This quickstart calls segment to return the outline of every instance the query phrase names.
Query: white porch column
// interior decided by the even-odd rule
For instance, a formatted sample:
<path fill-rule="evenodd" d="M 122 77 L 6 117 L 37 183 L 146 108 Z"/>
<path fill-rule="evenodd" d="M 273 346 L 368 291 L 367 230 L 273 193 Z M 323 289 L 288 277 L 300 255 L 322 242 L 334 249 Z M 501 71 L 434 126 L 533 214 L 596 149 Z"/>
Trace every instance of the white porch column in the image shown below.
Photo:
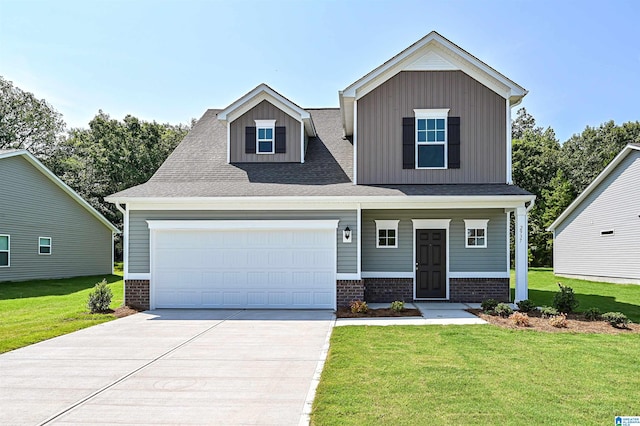
<path fill-rule="evenodd" d="M 527 211 L 525 207 L 517 207 L 515 214 L 515 273 L 516 279 L 515 298 L 514 303 L 528 298 L 528 222 Z"/>

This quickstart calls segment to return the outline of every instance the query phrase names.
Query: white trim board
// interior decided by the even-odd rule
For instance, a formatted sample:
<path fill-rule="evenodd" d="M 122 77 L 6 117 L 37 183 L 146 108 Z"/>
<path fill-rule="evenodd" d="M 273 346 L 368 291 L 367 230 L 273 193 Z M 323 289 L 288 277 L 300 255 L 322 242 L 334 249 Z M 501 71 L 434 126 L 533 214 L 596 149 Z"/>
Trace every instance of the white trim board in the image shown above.
<path fill-rule="evenodd" d="M 414 278 L 414 272 L 395 272 L 373 271 L 363 271 L 361 274 L 362 278 Z"/>
<path fill-rule="evenodd" d="M 325 229 L 337 229 L 339 220 L 334 220 L 147 220 L 150 230 L 218 230 L 222 231 L 241 230 L 302 230 Z"/>

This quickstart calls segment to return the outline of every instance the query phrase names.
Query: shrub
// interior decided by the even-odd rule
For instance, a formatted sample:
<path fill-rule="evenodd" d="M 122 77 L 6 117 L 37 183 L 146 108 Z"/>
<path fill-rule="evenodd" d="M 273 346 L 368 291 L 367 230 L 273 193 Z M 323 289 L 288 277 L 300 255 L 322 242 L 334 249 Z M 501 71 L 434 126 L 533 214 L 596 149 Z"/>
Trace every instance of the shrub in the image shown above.
<path fill-rule="evenodd" d="M 595 307 L 592 307 L 585 310 L 584 315 L 585 319 L 589 320 L 590 321 L 595 321 L 600 319 L 601 315 L 601 313 L 599 309 Z"/>
<path fill-rule="evenodd" d="M 543 318 L 548 318 L 559 314 L 558 310 L 552 307 L 546 306 L 541 306 L 539 309 Z"/>
<path fill-rule="evenodd" d="M 487 299 L 482 301 L 481 306 L 482 310 L 485 312 L 491 312 L 495 309 L 499 302 L 497 300 L 493 299 Z"/>
<path fill-rule="evenodd" d="M 559 328 L 563 328 L 567 327 L 567 321 L 566 316 L 563 312 L 558 315 L 553 316 L 549 319 L 549 323 L 554 327 Z"/>
<path fill-rule="evenodd" d="M 110 306 L 113 295 L 111 290 L 107 283 L 106 278 L 101 281 L 94 286 L 94 290 L 89 294 L 87 306 L 91 313 L 95 313 L 104 312 L 108 311 Z"/>
<path fill-rule="evenodd" d="M 507 317 L 511 315 L 513 312 L 513 310 L 508 304 L 504 303 L 500 303 L 495 307 L 494 312 L 498 315 L 499 315 L 503 317 Z"/>
<path fill-rule="evenodd" d="M 631 321 L 628 319 L 626 315 L 620 312 L 607 312 L 602 315 L 602 319 L 607 322 L 611 325 L 616 328 L 626 328 Z"/>
<path fill-rule="evenodd" d="M 533 311 L 536 307 L 534 302 L 528 299 L 526 299 L 520 301 L 516 303 L 517 306 L 519 311 L 525 313 Z"/>
<path fill-rule="evenodd" d="M 350 305 L 350 309 L 352 313 L 367 313 L 369 308 L 366 302 L 358 300 L 353 300 Z"/>
<path fill-rule="evenodd" d="M 554 295 L 553 306 L 559 311 L 563 313 L 571 313 L 576 309 L 579 304 L 571 287 L 565 286 L 558 282 L 558 284 L 560 291 Z"/>
<path fill-rule="evenodd" d="M 509 316 L 509 320 L 510 318 L 517 326 L 521 326 L 526 327 L 530 326 L 530 321 L 528 315 L 525 313 L 518 312 L 514 312 L 513 314 Z"/>
<path fill-rule="evenodd" d="M 405 305 L 403 301 L 395 301 L 391 303 L 391 310 L 395 311 L 396 312 L 400 312 L 404 310 L 405 308 L 404 304 Z"/>

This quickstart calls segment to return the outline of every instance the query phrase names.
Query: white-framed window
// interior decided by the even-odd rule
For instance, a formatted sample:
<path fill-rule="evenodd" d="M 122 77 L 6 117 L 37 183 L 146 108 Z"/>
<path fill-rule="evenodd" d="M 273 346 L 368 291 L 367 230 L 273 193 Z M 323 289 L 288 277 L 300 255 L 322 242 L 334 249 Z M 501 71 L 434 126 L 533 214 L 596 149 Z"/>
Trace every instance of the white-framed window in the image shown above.
<path fill-rule="evenodd" d="M 275 126 L 276 120 L 255 120 L 256 128 L 256 154 L 275 154 Z"/>
<path fill-rule="evenodd" d="M 465 248 L 487 248 L 487 227 L 489 220 L 482 219 L 478 219 L 468 220 L 465 219 Z"/>
<path fill-rule="evenodd" d="M 414 109 L 415 121 L 415 137 L 416 145 L 415 149 L 416 169 L 447 169 L 447 120 L 449 109 Z"/>
<path fill-rule="evenodd" d="M 38 254 L 43 255 L 50 255 L 52 251 L 52 241 L 51 237 L 39 237 L 38 242 Z"/>
<path fill-rule="evenodd" d="M 0 267 L 10 267 L 10 236 L 5 234 L 0 234 Z"/>
<path fill-rule="evenodd" d="M 376 237 L 377 235 L 376 244 L 377 248 L 398 248 L 398 226 L 399 220 L 375 220 L 376 226 Z"/>

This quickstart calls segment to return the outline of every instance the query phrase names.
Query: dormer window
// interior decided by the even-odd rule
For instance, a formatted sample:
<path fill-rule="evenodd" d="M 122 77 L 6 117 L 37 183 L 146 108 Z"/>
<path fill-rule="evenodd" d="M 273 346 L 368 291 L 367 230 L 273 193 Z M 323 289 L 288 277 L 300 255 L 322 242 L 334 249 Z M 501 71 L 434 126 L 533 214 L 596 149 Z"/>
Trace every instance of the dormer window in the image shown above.
<path fill-rule="evenodd" d="M 259 154 L 275 154 L 275 124 L 276 120 L 255 120 L 256 126 L 256 144 L 257 148 L 256 153 Z"/>

